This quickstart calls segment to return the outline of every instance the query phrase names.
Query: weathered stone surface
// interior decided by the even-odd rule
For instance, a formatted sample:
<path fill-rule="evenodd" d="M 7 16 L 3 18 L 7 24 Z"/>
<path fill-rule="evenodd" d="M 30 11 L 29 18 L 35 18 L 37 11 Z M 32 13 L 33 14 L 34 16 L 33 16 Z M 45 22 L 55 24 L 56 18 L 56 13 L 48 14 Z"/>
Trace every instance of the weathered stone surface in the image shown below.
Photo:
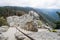
<path fill-rule="evenodd" d="M 30 36 L 36 40 L 56 40 L 60 39 L 60 36 L 57 35 L 57 33 L 51 32 L 38 32 L 28 35 Z"/>
<path fill-rule="evenodd" d="M 36 32 L 27 31 L 22 29 L 18 27 L 20 30 L 29 36 L 36 40 L 60 40 L 60 36 L 58 34 L 60 33 L 50 32 L 47 30 L 46 31 L 43 29 L 44 30 L 40 29 L 40 31 Z M 6 33 L 3 33 L 7 38 L 8 36 L 8 40 L 16 40 L 15 36 L 17 36 L 18 39 L 22 38 L 20 39 L 24 38 L 24 40 L 27 39 L 25 40 L 30 40 L 30 39 L 25 37 L 25 35 L 24 35 L 20 32 L 14 27 L 10 27 Z"/>
<path fill-rule="evenodd" d="M 57 33 L 53 32 L 44 31 L 40 31 L 38 32 L 28 33 L 26 34 L 36 40 L 60 40 L 60 37 Z M 20 39 L 22 35 L 22 39 L 24 37 L 24 40 L 31 40 L 27 37 L 25 37 L 25 35 L 23 35 L 19 33 L 18 32 L 17 37 L 20 37 Z"/>
<path fill-rule="evenodd" d="M 21 33 L 17 33 L 19 32 L 15 33 L 15 38 L 18 40 L 23 40 L 27 37 L 25 36 Z"/>

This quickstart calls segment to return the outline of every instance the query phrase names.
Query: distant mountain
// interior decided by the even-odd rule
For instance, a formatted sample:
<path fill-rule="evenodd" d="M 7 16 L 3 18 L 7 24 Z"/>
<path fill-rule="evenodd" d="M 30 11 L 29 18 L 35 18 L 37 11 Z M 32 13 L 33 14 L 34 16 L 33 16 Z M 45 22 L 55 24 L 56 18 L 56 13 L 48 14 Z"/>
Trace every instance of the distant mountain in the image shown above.
<path fill-rule="evenodd" d="M 57 13 L 55 12 L 60 12 L 60 9 L 37 9 L 39 10 L 45 14 L 46 14 L 55 20 L 60 20 L 60 19 Z"/>
<path fill-rule="evenodd" d="M 52 19 L 55 20 L 60 20 L 60 19 L 57 13 L 55 12 L 59 11 L 60 13 L 60 9 L 39 9 L 28 7 L 22 7 L 10 6 L 3 6 L 5 7 L 0 7 L 1 10 L 1 8 L 6 9 L 6 8 L 12 10 L 17 10 L 15 11 L 19 10 L 27 12 L 27 13 L 31 10 L 33 10 L 34 11 L 47 17 L 49 16 L 49 19 L 52 20 Z M 3 11 L 4 11 L 4 10 L 3 9 Z"/>
<path fill-rule="evenodd" d="M 5 6 L 2 8 L 8 8 L 9 9 L 19 11 L 17 10 L 21 11 L 19 10 L 23 11 L 28 12 L 31 10 L 33 10 L 33 8 L 29 7 L 23 7 L 11 6 Z"/>
<path fill-rule="evenodd" d="M 54 28 L 59 28 L 60 26 L 60 24 L 58 24 L 60 21 L 60 15 L 59 17 L 60 11 L 60 9 L 36 9 L 36 11 L 38 11 L 40 15 L 43 15 L 41 16 L 45 19 L 43 20 L 46 20 L 46 24 L 47 23 L 52 26 L 54 27 L 52 28 L 56 27 Z M 59 13 L 58 15 L 57 12 L 59 12 Z M 59 22 L 58 23 L 58 21 L 59 21 Z M 57 24 L 56 24 L 56 23 L 57 23 Z"/>

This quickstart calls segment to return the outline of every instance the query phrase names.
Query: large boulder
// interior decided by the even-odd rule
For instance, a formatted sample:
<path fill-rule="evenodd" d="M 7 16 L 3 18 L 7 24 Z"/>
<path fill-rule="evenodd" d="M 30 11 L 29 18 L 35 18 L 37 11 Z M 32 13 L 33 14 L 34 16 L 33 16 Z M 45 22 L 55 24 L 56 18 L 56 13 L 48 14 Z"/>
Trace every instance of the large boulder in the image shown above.
<path fill-rule="evenodd" d="M 34 24 L 31 20 L 31 22 L 27 22 L 24 28 L 26 30 L 36 32 L 38 31 L 37 26 L 36 28 Z"/>

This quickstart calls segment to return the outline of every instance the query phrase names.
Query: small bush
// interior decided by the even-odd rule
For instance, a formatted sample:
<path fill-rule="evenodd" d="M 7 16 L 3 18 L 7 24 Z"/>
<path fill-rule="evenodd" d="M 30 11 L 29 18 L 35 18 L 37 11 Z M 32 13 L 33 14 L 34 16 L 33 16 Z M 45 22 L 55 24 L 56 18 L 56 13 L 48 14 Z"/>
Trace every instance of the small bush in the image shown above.
<path fill-rule="evenodd" d="M 54 29 L 52 30 L 50 31 L 52 32 L 58 32 Z"/>
<path fill-rule="evenodd" d="M 6 19 L 4 17 L 0 17 L 0 26 L 7 25 L 8 25 Z"/>
<path fill-rule="evenodd" d="M 55 29 L 60 29 L 60 20 L 55 22 L 56 24 L 56 25 Z"/>

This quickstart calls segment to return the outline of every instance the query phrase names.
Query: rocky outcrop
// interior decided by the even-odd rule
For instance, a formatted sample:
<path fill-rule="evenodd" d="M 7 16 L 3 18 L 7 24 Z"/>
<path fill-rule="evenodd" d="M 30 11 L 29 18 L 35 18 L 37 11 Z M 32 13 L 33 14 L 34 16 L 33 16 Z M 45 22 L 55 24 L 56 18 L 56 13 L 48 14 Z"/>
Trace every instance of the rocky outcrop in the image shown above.
<path fill-rule="evenodd" d="M 9 25 L 13 27 L 15 26 L 19 27 L 18 26 L 23 29 L 30 31 L 38 31 L 37 26 L 38 26 L 37 22 L 34 22 L 38 19 L 35 19 L 40 17 L 35 13 L 30 13 L 30 12 L 27 14 L 25 14 L 21 16 L 13 16 L 7 17 L 7 21 Z"/>

